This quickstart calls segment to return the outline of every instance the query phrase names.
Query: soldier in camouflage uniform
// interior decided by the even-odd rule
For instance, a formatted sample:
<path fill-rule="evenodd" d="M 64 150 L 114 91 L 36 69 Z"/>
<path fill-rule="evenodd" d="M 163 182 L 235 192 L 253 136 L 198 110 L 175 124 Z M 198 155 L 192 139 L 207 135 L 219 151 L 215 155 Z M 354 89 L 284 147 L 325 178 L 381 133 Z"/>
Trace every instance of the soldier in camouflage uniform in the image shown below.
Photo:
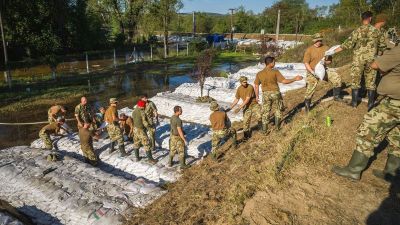
<path fill-rule="evenodd" d="M 382 56 L 377 58 L 371 65 L 371 68 L 385 72 L 389 72 L 382 79 L 378 86 L 377 92 L 384 98 L 378 105 L 365 115 L 364 119 L 358 129 L 356 137 L 356 147 L 348 165 L 344 167 L 339 167 L 335 166 L 332 170 L 338 175 L 358 180 L 360 179 L 362 171 L 366 168 L 370 157 L 374 155 L 374 150 L 385 138 L 389 141 L 388 152 L 388 157 L 384 171 L 374 170 L 374 175 L 380 178 L 389 179 L 394 177 L 399 170 L 400 166 L 400 47 L 398 46 L 390 50 L 385 52 Z"/>
<path fill-rule="evenodd" d="M 183 124 L 181 119 L 179 118 L 182 113 L 183 112 L 181 107 L 179 106 L 175 106 L 173 110 L 174 110 L 174 115 L 171 117 L 170 122 L 171 129 L 170 132 L 170 138 L 169 147 L 170 151 L 169 158 L 169 166 L 171 167 L 173 164 L 173 159 L 176 153 L 180 154 L 179 155 L 180 161 L 180 167 L 181 169 L 185 169 L 189 166 L 186 165 L 186 161 L 185 146 L 187 146 L 187 143 L 183 129 Z"/>
<path fill-rule="evenodd" d="M 84 156 L 85 161 L 93 166 L 97 166 L 98 162 L 98 158 L 95 153 L 94 151 L 93 142 L 93 138 L 96 137 L 93 130 L 89 130 L 90 124 L 86 123 L 85 123 L 83 127 L 79 130 L 79 136 L 81 147 L 82 152 Z"/>
<path fill-rule="evenodd" d="M 75 108 L 75 117 L 77 121 L 78 125 L 77 123 L 78 129 L 79 129 L 86 123 L 92 124 L 94 121 L 93 117 L 93 113 L 92 109 L 88 103 L 87 102 L 87 98 L 82 96 L 80 104 L 78 104 Z"/>
<path fill-rule="evenodd" d="M 119 125 L 119 121 L 118 112 L 116 106 L 118 102 L 116 98 L 112 98 L 108 101 L 110 102 L 110 106 L 108 108 L 105 113 L 105 120 L 108 124 L 107 127 L 107 131 L 110 137 L 111 141 L 110 153 L 111 153 L 115 151 L 114 147 L 116 142 L 118 144 L 118 148 L 120 152 L 120 157 L 124 157 L 128 155 L 125 150 L 125 148 L 122 131 Z"/>
<path fill-rule="evenodd" d="M 384 38 L 376 28 L 370 24 L 372 19 L 372 13 L 368 11 L 362 14 L 363 25 L 354 31 L 352 33 L 348 39 L 337 49 L 333 52 L 327 52 L 327 56 L 335 52 L 339 52 L 345 49 L 353 49 L 353 60 L 351 68 L 351 73 L 352 81 L 351 85 L 352 91 L 352 106 L 357 108 L 359 95 L 359 90 L 361 86 L 361 78 L 364 72 L 365 83 L 368 93 L 368 105 L 370 109 L 374 104 L 376 93 L 376 72 L 369 66 L 379 51 L 383 51 L 386 47 Z"/>
<path fill-rule="evenodd" d="M 149 127 L 147 128 L 148 138 L 149 136 L 150 147 L 153 151 L 155 148 L 155 134 L 156 128 L 158 121 L 158 117 L 157 108 L 155 104 L 153 102 L 149 100 L 147 94 L 141 96 L 141 100 L 145 102 L 146 102 L 145 113 L 148 118 L 149 123 Z"/>
<path fill-rule="evenodd" d="M 275 125 L 278 131 L 280 128 L 280 123 L 282 118 L 283 102 L 278 83 L 287 84 L 297 81 L 302 80 L 302 76 L 298 75 L 292 79 L 286 79 L 279 71 L 274 69 L 275 65 L 275 57 L 266 57 L 264 61 L 266 66 L 263 70 L 257 73 L 254 84 L 255 84 L 255 92 L 257 103 L 259 98 L 259 87 L 261 83 L 263 99 L 262 106 L 262 130 L 264 134 L 268 133 L 269 116 L 271 109 L 274 110 L 275 116 Z"/>
<path fill-rule="evenodd" d="M 65 121 L 65 119 L 61 117 L 59 117 L 56 122 L 53 122 L 45 126 L 40 130 L 39 135 L 40 138 L 43 142 L 45 146 L 45 149 L 51 150 L 53 147 L 53 143 L 51 140 L 50 135 L 59 135 L 60 130 Z"/>
<path fill-rule="evenodd" d="M 67 107 L 66 107 L 59 105 L 55 105 L 51 107 L 50 107 L 48 111 L 48 122 L 51 123 L 56 122 L 58 117 L 64 117 L 65 119 L 65 114 L 66 114 L 68 110 Z"/>
<path fill-rule="evenodd" d="M 240 84 L 241 84 L 238 88 L 235 96 L 235 100 L 227 110 L 228 111 L 237 105 L 240 99 L 242 100 L 242 104 L 233 111 L 237 113 L 241 110 L 243 110 L 243 120 L 244 140 L 251 138 L 251 131 L 250 126 L 251 120 L 254 115 L 259 124 L 261 123 L 261 108 L 256 99 L 254 88 L 252 85 L 248 84 L 248 78 L 242 75 L 239 80 Z"/>
<path fill-rule="evenodd" d="M 237 136 L 236 131 L 234 128 L 230 127 L 230 121 L 225 111 L 219 111 L 219 106 L 217 102 L 211 102 L 210 106 L 210 110 L 213 111 L 210 116 L 210 120 L 212 131 L 213 129 L 212 138 L 212 150 L 211 152 L 214 159 L 218 158 L 217 157 L 217 149 L 219 146 L 222 140 L 224 140 L 230 138 L 232 139 L 232 144 L 236 149 L 237 145 Z"/>
<path fill-rule="evenodd" d="M 134 145 L 133 146 L 136 158 L 138 161 L 140 160 L 139 151 L 140 146 L 142 145 L 146 153 L 148 159 L 150 163 L 154 164 L 158 161 L 154 159 L 152 155 L 152 151 L 150 148 L 149 140 L 147 134 L 146 135 L 146 130 L 149 126 L 149 122 L 144 110 L 146 106 L 146 102 L 139 100 L 137 104 L 137 107 L 133 110 L 132 115 L 134 127 L 133 132 L 134 141 Z"/>
<path fill-rule="evenodd" d="M 124 114 L 125 113 L 121 113 L 120 116 L 120 126 L 123 131 L 123 135 L 124 134 L 129 138 L 127 139 L 133 142 L 133 133 L 134 127 L 133 122 L 133 118 Z"/>

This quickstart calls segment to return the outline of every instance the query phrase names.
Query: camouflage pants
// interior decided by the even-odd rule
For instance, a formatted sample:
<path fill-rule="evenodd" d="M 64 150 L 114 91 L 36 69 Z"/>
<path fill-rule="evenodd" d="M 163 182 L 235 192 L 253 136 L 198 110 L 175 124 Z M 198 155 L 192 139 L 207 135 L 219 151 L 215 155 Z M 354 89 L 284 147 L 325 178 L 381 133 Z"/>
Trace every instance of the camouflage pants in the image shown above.
<path fill-rule="evenodd" d="M 283 103 L 281 93 L 278 91 L 265 91 L 263 92 L 262 113 L 262 123 L 264 124 L 268 124 L 268 118 L 271 110 L 273 110 L 276 118 L 282 118 Z"/>
<path fill-rule="evenodd" d="M 53 144 L 51 140 L 50 135 L 42 131 L 40 131 L 39 134 L 40 139 L 42 140 L 45 146 L 45 148 L 51 150 L 53 148 Z"/>
<path fill-rule="evenodd" d="M 117 142 L 119 146 L 125 145 L 124 144 L 123 137 L 121 128 L 119 126 L 112 123 L 107 125 L 107 131 L 109 135 L 112 142 L 118 141 Z"/>
<path fill-rule="evenodd" d="M 150 126 L 148 129 L 147 127 L 147 132 L 149 140 L 149 143 L 150 149 L 154 150 L 155 148 L 155 133 L 156 129 L 154 125 Z"/>
<path fill-rule="evenodd" d="M 245 132 L 250 131 L 250 126 L 251 120 L 253 116 L 257 118 L 255 119 L 258 121 L 260 121 L 261 117 L 261 108 L 259 104 L 252 104 L 252 105 L 248 107 L 243 110 L 243 129 Z"/>
<path fill-rule="evenodd" d="M 306 76 L 306 82 L 307 86 L 305 95 L 305 99 L 311 99 L 315 92 L 319 79 L 317 78 L 312 74 L 308 72 Z M 341 78 L 339 74 L 337 73 L 335 69 L 328 68 L 326 72 L 326 76 L 328 80 L 333 86 L 335 88 L 341 87 Z"/>
<path fill-rule="evenodd" d="M 213 131 L 212 138 L 212 143 L 211 141 L 212 147 L 212 152 L 215 152 L 222 140 L 230 138 L 235 139 L 237 138 L 236 130 L 233 128 L 228 128 L 230 129 L 225 129 L 221 130 Z"/>
<path fill-rule="evenodd" d="M 354 89 L 359 89 L 361 86 L 361 78 L 364 73 L 365 82 L 365 85 L 368 90 L 376 90 L 376 72 L 369 65 L 372 60 L 373 62 L 373 59 L 363 59 L 363 57 L 354 57 L 353 60 L 351 67 L 351 77 L 352 79 L 351 84 L 351 88 Z"/>
<path fill-rule="evenodd" d="M 133 147 L 135 149 L 139 149 L 142 145 L 146 152 L 147 151 L 151 150 L 149 145 L 149 141 L 146 132 L 142 129 L 140 129 L 135 127 L 133 131 L 134 142 Z"/>
<path fill-rule="evenodd" d="M 356 137 L 356 150 L 364 154 L 369 157 L 373 156 L 375 147 L 376 148 L 386 137 L 389 143 L 388 150 L 388 154 L 392 154 L 397 157 L 400 157 L 400 100 L 392 99 L 388 97 L 383 99 L 379 105 L 374 108 L 364 116 L 364 119 L 358 129 Z"/>
<path fill-rule="evenodd" d="M 180 159 L 185 159 L 185 150 L 184 152 L 185 146 L 184 141 L 179 137 L 181 136 L 170 135 L 170 139 L 169 146 L 170 151 L 169 155 L 171 158 L 175 156 L 175 154 L 179 154 Z"/>
<path fill-rule="evenodd" d="M 49 115 L 48 118 L 48 122 L 50 123 L 57 122 L 53 117 Z"/>
<path fill-rule="evenodd" d="M 98 159 L 94 151 L 93 146 L 81 146 L 81 149 L 85 158 L 86 159 L 91 163 L 89 164 L 96 165 L 98 161 Z"/>

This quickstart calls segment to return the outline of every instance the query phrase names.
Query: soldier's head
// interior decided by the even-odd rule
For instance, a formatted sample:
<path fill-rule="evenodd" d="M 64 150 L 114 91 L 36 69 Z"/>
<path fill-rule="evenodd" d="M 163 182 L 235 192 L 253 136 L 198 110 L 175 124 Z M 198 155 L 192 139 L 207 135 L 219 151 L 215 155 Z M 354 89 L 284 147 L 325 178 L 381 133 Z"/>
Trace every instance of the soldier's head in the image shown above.
<path fill-rule="evenodd" d="M 321 47 L 322 46 L 323 36 L 321 33 L 316 33 L 312 36 L 313 40 L 314 46 L 319 47 Z"/>
<path fill-rule="evenodd" d="M 266 56 L 268 57 L 265 57 L 264 61 L 266 66 L 270 68 L 274 68 L 275 64 L 275 58 L 271 56 Z"/>
<path fill-rule="evenodd" d="M 370 24 L 372 20 L 373 14 L 371 11 L 365 11 L 367 12 L 363 12 L 361 15 L 361 17 L 363 24 Z"/>
<path fill-rule="evenodd" d="M 110 98 L 109 103 L 112 105 L 116 105 L 118 102 L 117 98 Z"/>
<path fill-rule="evenodd" d="M 63 125 L 65 122 L 65 118 L 63 117 L 58 117 L 57 119 L 57 123 L 61 125 Z"/>
<path fill-rule="evenodd" d="M 125 113 L 121 113 L 119 116 L 119 119 L 122 120 L 127 120 L 128 117 L 127 116 Z"/>
<path fill-rule="evenodd" d="M 378 14 L 375 18 L 375 27 L 378 29 L 382 28 L 386 23 L 387 19 L 388 21 L 388 16 L 386 14 L 380 13 L 382 14 Z"/>
<path fill-rule="evenodd" d="M 178 115 L 182 115 L 182 111 L 183 113 L 182 108 L 181 106 L 174 106 L 173 111 L 174 109 L 174 114 L 180 116 Z"/>
<path fill-rule="evenodd" d="M 145 108 L 146 104 L 146 102 L 142 100 L 139 100 L 137 103 L 137 107 L 142 109 Z"/>
<path fill-rule="evenodd" d="M 143 101 L 147 102 L 148 100 L 148 95 L 146 94 L 144 94 L 140 96 L 140 99 Z"/>
<path fill-rule="evenodd" d="M 82 98 L 81 96 L 81 100 L 79 101 L 81 101 L 81 105 L 86 105 L 87 103 L 87 98 L 83 96 Z"/>
<path fill-rule="evenodd" d="M 61 112 L 66 113 L 68 110 L 68 108 L 64 106 L 61 106 Z"/>
<path fill-rule="evenodd" d="M 219 106 L 217 102 L 215 101 L 214 101 L 210 103 L 210 110 L 213 111 L 218 111 L 219 110 Z"/>
<path fill-rule="evenodd" d="M 100 107 L 99 110 L 100 113 L 104 114 L 106 110 L 105 107 Z"/>
<path fill-rule="evenodd" d="M 241 76 L 239 80 L 240 83 L 243 87 L 247 87 L 248 85 L 248 78 L 245 76 Z"/>

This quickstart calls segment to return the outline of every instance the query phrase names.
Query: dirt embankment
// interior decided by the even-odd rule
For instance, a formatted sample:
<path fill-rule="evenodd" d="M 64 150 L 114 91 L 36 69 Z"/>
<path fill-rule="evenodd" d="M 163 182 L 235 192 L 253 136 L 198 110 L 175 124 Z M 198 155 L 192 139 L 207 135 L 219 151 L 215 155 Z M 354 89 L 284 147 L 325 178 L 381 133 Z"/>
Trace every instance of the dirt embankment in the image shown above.
<path fill-rule="evenodd" d="M 169 192 L 157 201 L 145 209 L 141 210 L 136 209 L 127 224 L 370 224 L 398 224 L 400 220 L 400 200 L 398 196 L 400 188 L 398 183 L 385 183 L 371 175 L 372 168 L 383 168 L 386 158 L 386 153 L 381 153 L 364 174 L 360 182 L 354 182 L 333 174 L 330 170 L 334 164 L 343 165 L 347 163 L 355 146 L 354 136 L 366 110 L 365 104 L 361 104 L 356 110 L 344 104 L 331 101 L 319 103 L 307 117 L 304 112 L 293 109 L 302 104 L 305 89 L 289 92 L 284 98 L 288 115 L 281 131 L 273 131 L 266 137 L 255 131 L 252 139 L 240 145 L 238 149 L 229 149 L 229 141 L 220 151 L 224 154 L 217 163 L 208 158 L 201 163 L 185 171 L 179 181 L 166 187 Z M 314 97 L 315 101 L 324 97 L 330 87 L 327 82 L 322 82 Z M 325 119 L 329 114 L 333 119 L 333 124 L 330 128 L 325 125 Z M 339 72 L 343 75 L 347 74 L 348 68 L 344 68 Z M 345 83 L 350 80 L 346 76 Z"/>

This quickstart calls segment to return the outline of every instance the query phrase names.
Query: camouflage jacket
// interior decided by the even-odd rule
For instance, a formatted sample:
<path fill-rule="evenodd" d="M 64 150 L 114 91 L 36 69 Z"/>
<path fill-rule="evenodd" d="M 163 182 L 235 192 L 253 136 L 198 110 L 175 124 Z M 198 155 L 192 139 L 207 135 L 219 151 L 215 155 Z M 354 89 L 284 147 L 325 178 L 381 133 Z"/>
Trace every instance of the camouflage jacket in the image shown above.
<path fill-rule="evenodd" d="M 350 36 L 345 40 L 341 46 L 344 49 L 353 49 L 354 55 L 357 56 L 362 55 L 365 57 L 372 58 L 376 56 L 379 51 L 383 52 L 386 48 L 385 39 L 384 35 L 381 35 L 381 32 L 372 25 L 368 24 L 369 25 L 363 25 L 358 28 L 352 32 Z"/>
<path fill-rule="evenodd" d="M 77 115 L 81 121 L 82 122 L 86 123 L 90 123 L 94 122 L 92 120 L 93 116 L 92 115 L 92 111 L 91 107 L 87 104 L 83 106 L 84 105 L 78 104 L 75 108 L 75 115 Z"/>

